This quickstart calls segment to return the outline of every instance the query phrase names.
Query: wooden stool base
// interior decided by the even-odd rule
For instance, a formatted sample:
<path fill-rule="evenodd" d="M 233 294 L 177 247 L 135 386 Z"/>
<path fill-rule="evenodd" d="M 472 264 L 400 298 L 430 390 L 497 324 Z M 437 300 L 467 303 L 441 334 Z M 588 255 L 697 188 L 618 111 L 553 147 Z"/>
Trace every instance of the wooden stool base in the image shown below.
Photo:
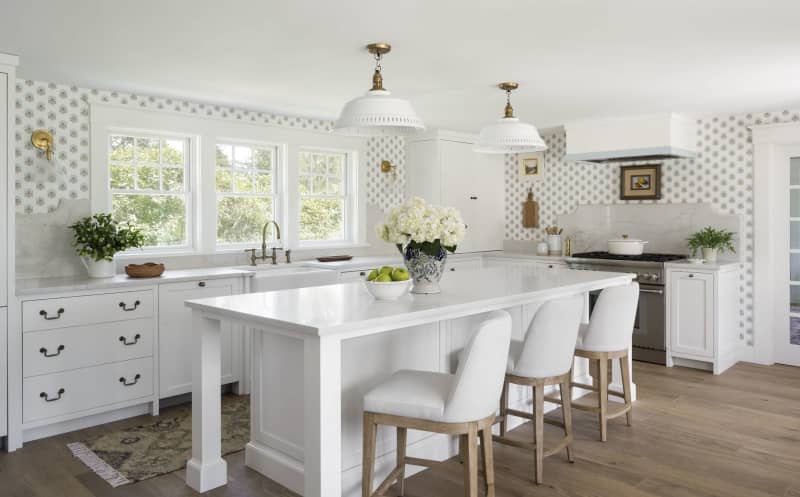
<path fill-rule="evenodd" d="M 607 441 L 607 421 L 626 414 L 626 424 L 631 427 L 632 421 L 632 400 L 630 367 L 627 349 L 619 351 L 605 352 L 597 352 L 576 350 L 575 356 L 587 358 L 590 363 L 590 370 L 596 370 L 595 385 L 588 385 L 575 382 L 571 386 L 597 392 L 599 397 L 597 406 L 591 406 L 580 404 L 573 404 L 573 408 L 597 413 L 600 427 L 600 441 Z M 609 361 L 617 358 L 620 362 L 620 369 L 622 374 L 623 392 L 610 390 L 608 385 Z M 609 395 L 623 399 L 623 406 L 617 409 L 609 409 L 608 402 Z"/>

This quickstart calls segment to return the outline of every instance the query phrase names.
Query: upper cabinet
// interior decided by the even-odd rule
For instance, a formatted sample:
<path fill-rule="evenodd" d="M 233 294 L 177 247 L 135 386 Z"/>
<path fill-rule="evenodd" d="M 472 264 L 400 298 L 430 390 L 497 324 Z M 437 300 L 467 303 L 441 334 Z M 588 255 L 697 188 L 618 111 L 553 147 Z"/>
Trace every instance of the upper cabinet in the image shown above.
<path fill-rule="evenodd" d="M 13 242 L 14 214 L 12 207 L 14 182 L 13 178 L 14 142 L 14 120 L 13 115 L 14 101 L 15 70 L 19 59 L 15 56 L 0 53 L 0 307 L 8 306 L 9 289 L 13 287 L 13 250 L 8 247 Z"/>
<path fill-rule="evenodd" d="M 406 160 L 407 166 L 406 197 L 418 196 L 430 203 L 454 207 L 460 211 L 467 226 L 466 238 L 458 245 L 458 252 L 472 252 L 502 249 L 504 234 L 504 196 L 503 191 L 504 171 L 503 154 L 476 154 L 472 149 L 477 136 L 446 132 L 440 130 L 406 139 Z"/>

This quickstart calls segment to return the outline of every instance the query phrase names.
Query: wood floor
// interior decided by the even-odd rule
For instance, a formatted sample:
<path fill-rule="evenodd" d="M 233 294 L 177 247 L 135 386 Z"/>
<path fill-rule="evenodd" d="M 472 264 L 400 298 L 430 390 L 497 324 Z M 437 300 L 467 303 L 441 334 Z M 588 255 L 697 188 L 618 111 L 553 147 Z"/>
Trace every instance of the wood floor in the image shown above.
<path fill-rule="evenodd" d="M 613 497 L 763 497 L 767 496 L 800 497 L 800 368 L 740 364 L 716 378 L 709 373 L 681 368 L 670 369 L 635 362 L 634 373 L 641 399 L 634 404 L 634 427 L 625 427 L 624 417 L 609 422 L 608 442 L 600 443 L 594 415 L 574 411 L 576 464 L 568 464 L 565 456 L 556 455 L 544 460 L 544 485 L 533 485 L 531 456 L 516 449 L 494 444 L 498 497 L 570 496 Z M 30 443 L 14 454 L 0 454 L 0 497 L 175 497 L 197 495 L 183 484 L 183 471 L 113 489 L 70 455 L 64 444 L 85 438 L 87 430 Z M 462 497 L 462 466 L 452 459 L 407 480 L 405 497 Z M 244 466 L 243 452 L 228 457 L 229 486 L 203 494 L 209 496 L 288 496 L 295 495 Z M 143 422 L 140 418 L 92 429 L 91 433 Z M 529 440 L 532 436 L 529 424 L 512 432 Z M 167 417 L 184 406 L 161 411 Z M 559 433 L 545 429 L 554 441 Z"/>

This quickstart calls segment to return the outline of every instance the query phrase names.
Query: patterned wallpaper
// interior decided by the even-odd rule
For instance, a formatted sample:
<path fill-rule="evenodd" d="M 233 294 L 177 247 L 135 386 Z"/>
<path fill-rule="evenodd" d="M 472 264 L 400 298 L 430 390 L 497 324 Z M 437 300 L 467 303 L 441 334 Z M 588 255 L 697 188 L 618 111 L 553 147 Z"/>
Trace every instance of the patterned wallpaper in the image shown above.
<path fill-rule="evenodd" d="M 144 109 L 162 110 L 252 123 L 321 131 L 330 131 L 331 122 L 300 117 L 279 115 L 197 102 L 112 91 L 80 88 L 74 86 L 19 79 L 16 84 L 16 204 L 18 212 L 28 214 L 52 212 L 62 199 L 88 199 L 90 194 L 89 98 Z M 404 169 L 404 141 L 397 137 L 369 138 L 366 162 L 368 202 L 386 208 L 402 200 Z M 46 129 L 55 135 L 54 161 L 47 162 L 30 143 L 30 135 L 36 129 Z M 379 165 L 384 158 L 399 166 L 396 180 L 389 174 L 380 174 Z"/>
<path fill-rule="evenodd" d="M 720 212 L 744 216 L 744 233 L 740 233 L 744 270 L 740 278 L 740 301 L 743 312 L 743 326 L 748 343 L 752 342 L 753 219 L 753 150 L 749 125 L 800 121 L 800 111 L 779 111 L 707 117 L 699 119 L 697 137 L 698 157 L 691 159 L 680 159 L 657 161 L 662 163 L 662 199 L 658 201 L 627 201 L 635 203 L 652 203 L 709 202 Z M 539 241 L 544 238 L 544 227 L 554 224 L 557 215 L 571 212 L 579 204 L 606 204 L 627 202 L 619 200 L 619 166 L 624 164 L 597 164 L 568 162 L 564 161 L 566 138 L 564 131 L 558 130 L 543 136 L 549 148 L 545 153 L 544 177 L 538 181 L 520 180 L 516 156 L 507 154 L 505 161 L 505 180 L 506 202 L 505 227 L 506 239 Z M 530 186 L 540 206 L 540 229 L 522 228 L 522 204 Z"/>

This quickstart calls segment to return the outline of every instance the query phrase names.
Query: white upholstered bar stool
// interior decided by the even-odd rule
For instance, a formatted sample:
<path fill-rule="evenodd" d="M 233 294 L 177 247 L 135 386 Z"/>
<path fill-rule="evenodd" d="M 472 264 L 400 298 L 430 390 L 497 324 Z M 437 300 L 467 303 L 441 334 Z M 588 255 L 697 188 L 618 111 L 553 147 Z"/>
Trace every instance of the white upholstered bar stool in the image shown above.
<path fill-rule="evenodd" d="M 480 434 L 485 465 L 486 495 L 494 497 L 494 481 L 491 431 L 501 390 L 509 347 L 512 323 L 510 315 L 504 311 L 493 311 L 481 323 L 465 349 L 464 358 L 459 364 L 455 374 L 422 371 L 402 370 L 395 373 L 385 382 L 377 386 L 364 396 L 362 490 L 363 497 L 384 494 L 393 483 L 397 482 L 402 496 L 406 464 L 432 467 L 437 461 L 406 456 L 406 437 L 408 429 L 413 429 L 460 436 L 466 458 L 464 466 L 465 496 L 477 497 L 478 468 L 477 439 Z M 373 493 L 372 488 L 377 425 L 395 426 L 397 434 L 397 465 Z"/>
<path fill-rule="evenodd" d="M 582 324 L 574 356 L 587 358 L 590 362 L 590 367 L 596 372 L 594 385 L 575 383 L 572 386 L 597 392 L 599 397 L 597 406 L 591 406 L 575 403 L 574 408 L 598 413 L 601 441 L 607 441 L 607 420 L 626 414 L 626 423 L 630 427 L 632 420 L 632 409 L 631 380 L 629 360 L 629 349 L 631 342 L 639 295 L 639 285 L 635 281 L 630 284 L 612 287 L 602 290 L 595 304 L 588 324 Z M 619 358 L 623 392 L 608 390 L 609 361 Z M 621 408 L 610 411 L 608 407 L 609 394 L 621 398 L 624 402 Z M 591 366 L 596 361 L 599 366 Z"/>
<path fill-rule="evenodd" d="M 502 392 L 500 410 L 500 435 L 493 438 L 497 442 L 534 451 L 534 471 L 536 484 L 542 483 L 543 458 L 566 448 L 568 460 L 574 462 L 571 446 L 573 440 L 571 414 L 571 379 L 573 356 L 583 310 L 584 299 L 582 295 L 576 295 L 571 297 L 556 299 L 544 303 L 537 311 L 527 331 L 523 342 L 513 341 Z M 534 424 L 534 439 L 533 444 L 506 438 L 507 417 L 510 415 L 532 420 Z M 533 389 L 533 413 L 508 408 L 508 392 L 510 384 L 529 386 Z M 559 384 L 563 405 L 561 422 L 544 418 L 545 387 Z M 544 421 L 562 427 L 565 436 L 553 447 L 544 451 Z"/>

